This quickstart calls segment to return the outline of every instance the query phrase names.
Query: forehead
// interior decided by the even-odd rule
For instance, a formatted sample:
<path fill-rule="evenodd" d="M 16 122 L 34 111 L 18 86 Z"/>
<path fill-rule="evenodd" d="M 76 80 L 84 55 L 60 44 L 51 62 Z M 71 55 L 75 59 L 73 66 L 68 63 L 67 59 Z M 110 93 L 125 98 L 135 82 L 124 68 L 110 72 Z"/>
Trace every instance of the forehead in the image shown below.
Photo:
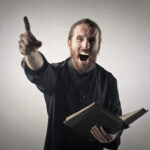
<path fill-rule="evenodd" d="M 81 36 L 90 37 L 98 37 L 99 33 L 97 28 L 89 26 L 88 24 L 80 24 L 76 26 L 73 33 L 73 37 L 74 35 L 75 37 L 81 35 Z"/>

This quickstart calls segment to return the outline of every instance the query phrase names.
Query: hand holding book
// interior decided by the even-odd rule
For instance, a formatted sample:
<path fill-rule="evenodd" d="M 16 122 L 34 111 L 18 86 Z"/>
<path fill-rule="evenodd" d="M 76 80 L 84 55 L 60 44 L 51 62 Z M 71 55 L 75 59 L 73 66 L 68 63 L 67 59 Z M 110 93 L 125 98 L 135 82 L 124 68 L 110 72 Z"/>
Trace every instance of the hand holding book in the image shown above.
<path fill-rule="evenodd" d="M 145 114 L 148 110 L 146 110 L 143 108 L 140 109 L 135 111 L 121 116 L 117 116 L 96 102 L 93 102 L 93 103 L 77 112 L 69 116 L 68 116 L 64 122 L 64 124 L 75 130 L 75 131 L 84 136 L 91 141 L 98 139 L 98 141 L 102 141 L 103 142 L 105 135 L 107 135 L 106 138 L 108 138 L 108 134 L 115 137 L 115 134 L 123 130 L 128 128 L 130 124 Z M 104 127 L 104 129 L 102 128 L 98 129 L 96 128 L 91 128 L 95 125 Z M 91 130 L 93 133 L 95 138 L 94 138 L 90 132 Z M 97 132 L 99 133 L 97 136 Z M 99 137 L 101 134 L 101 138 Z M 103 137 L 103 141 L 102 139 Z"/>
<path fill-rule="evenodd" d="M 113 134 L 108 134 L 102 126 L 99 126 L 99 127 L 95 125 L 95 126 L 92 127 L 90 131 L 91 133 L 95 138 L 97 140 L 101 143 L 109 143 L 115 140 L 119 133 L 120 132 Z"/>

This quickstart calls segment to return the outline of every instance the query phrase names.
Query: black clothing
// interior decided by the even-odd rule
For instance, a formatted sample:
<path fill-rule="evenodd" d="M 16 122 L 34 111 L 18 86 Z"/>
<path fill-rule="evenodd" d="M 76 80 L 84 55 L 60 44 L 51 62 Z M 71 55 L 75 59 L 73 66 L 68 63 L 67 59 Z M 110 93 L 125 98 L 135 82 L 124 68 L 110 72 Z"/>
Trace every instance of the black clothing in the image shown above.
<path fill-rule="evenodd" d="M 83 137 L 79 135 L 71 129 L 63 124 L 63 122 L 67 116 L 78 111 L 82 108 L 90 104 L 95 101 L 97 101 L 114 113 L 121 116 L 121 108 L 119 99 L 117 86 L 117 82 L 113 75 L 97 64 L 95 66 L 91 71 L 87 73 L 82 75 L 76 72 L 73 67 L 70 58 L 69 58 L 62 62 L 54 64 L 48 64 L 44 56 L 42 54 L 43 60 L 44 58 L 44 63 L 43 67 L 39 70 L 35 71 L 30 70 L 27 66 L 24 60 L 22 61 L 22 65 L 28 78 L 32 83 L 36 84 L 37 88 L 44 93 L 47 108 L 48 118 L 48 125 L 46 138 L 45 143 L 44 150 L 95 150 L 99 148 L 99 150 L 104 149 L 101 147 L 111 148 L 112 150 L 116 150 L 120 142 L 120 137 L 108 144 L 100 144 L 97 140 L 93 143 L 89 142 Z"/>

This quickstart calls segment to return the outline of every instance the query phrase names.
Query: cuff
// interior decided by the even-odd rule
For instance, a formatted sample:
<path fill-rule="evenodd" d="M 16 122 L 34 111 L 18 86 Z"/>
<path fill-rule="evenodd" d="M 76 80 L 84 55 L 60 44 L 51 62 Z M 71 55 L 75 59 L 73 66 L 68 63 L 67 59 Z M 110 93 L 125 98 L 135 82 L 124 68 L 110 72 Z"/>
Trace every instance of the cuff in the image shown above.
<path fill-rule="evenodd" d="M 25 58 L 22 59 L 21 64 L 21 65 L 25 71 L 29 73 L 34 75 L 35 74 L 39 74 L 45 70 L 47 68 L 48 64 L 47 60 L 46 59 L 42 53 L 40 53 L 43 59 L 44 63 L 42 67 L 40 69 L 36 70 L 32 70 L 28 67 L 26 63 Z"/>

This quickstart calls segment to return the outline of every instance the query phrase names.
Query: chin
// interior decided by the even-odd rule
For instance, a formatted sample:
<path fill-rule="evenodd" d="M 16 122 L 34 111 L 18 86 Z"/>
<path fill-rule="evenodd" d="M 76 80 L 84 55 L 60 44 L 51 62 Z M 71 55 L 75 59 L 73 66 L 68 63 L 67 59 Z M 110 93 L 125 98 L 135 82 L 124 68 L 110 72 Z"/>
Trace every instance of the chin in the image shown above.
<path fill-rule="evenodd" d="M 81 55 L 73 55 L 72 53 L 71 57 L 72 63 L 74 67 L 75 70 L 81 74 L 88 73 L 93 67 L 96 61 L 96 56 L 93 55 L 88 57 L 88 59 L 84 60 L 86 59 L 82 60 L 83 59 L 79 56 Z"/>
<path fill-rule="evenodd" d="M 82 61 L 79 59 L 77 59 L 79 60 L 74 62 L 77 64 L 74 65 L 77 72 L 79 72 L 81 74 L 87 73 L 92 69 L 94 64 L 96 63 L 92 61 L 92 63 L 90 60 Z"/>

